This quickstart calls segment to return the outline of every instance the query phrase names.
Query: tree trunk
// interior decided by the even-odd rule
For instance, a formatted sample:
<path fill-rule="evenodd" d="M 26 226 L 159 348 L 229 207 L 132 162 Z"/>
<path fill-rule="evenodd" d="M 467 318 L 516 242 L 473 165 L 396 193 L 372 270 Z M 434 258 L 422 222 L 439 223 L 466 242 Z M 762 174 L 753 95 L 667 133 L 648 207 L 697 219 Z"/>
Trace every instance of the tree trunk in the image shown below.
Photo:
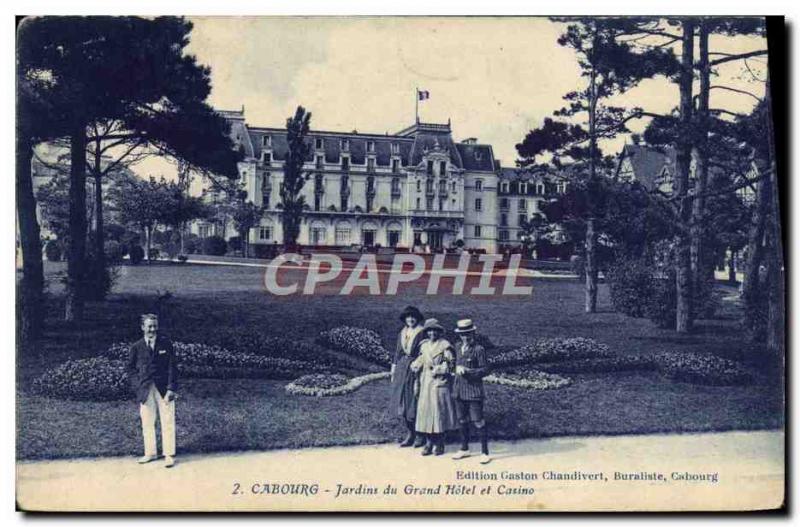
<path fill-rule="evenodd" d="M 730 256 L 729 260 L 728 269 L 728 282 L 734 285 L 737 281 L 736 276 L 736 266 L 735 262 L 736 262 L 737 251 L 735 251 L 731 248 Z"/>
<path fill-rule="evenodd" d="M 596 259 L 596 249 L 597 235 L 595 229 L 595 218 L 589 218 L 587 222 L 585 245 L 585 313 L 595 313 L 597 305 L 597 285 L 598 271 Z"/>
<path fill-rule="evenodd" d="M 676 287 L 677 291 L 676 322 L 676 330 L 680 333 L 688 333 L 692 328 L 692 286 L 690 232 L 692 205 L 688 192 L 692 142 L 692 99 L 694 24 L 694 19 L 684 19 L 683 24 L 681 70 L 679 79 L 680 99 L 680 132 L 676 146 L 675 196 L 678 200 L 679 232 L 676 242 Z"/>
<path fill-rule="evenodd" d="M 32 144 L 24 139 L 18 130 L 16 141 L 16 195 L 19 233 L 23 264 L 23 276 L 21 282 L 20 307 L 20 331 L 18 343 L 20 351 L 33 349 L 44 325 L 44 278 L 40 229 L 36 213 L 36 203 L 33 187 L 31 168 L 33 149 Z"/>
<path fill-rule="evenodd" d="M 768 73 L 765 95 L 767 99 L 766 126 L 770 172 L 769 177 L 771 189 L 769 235 L 770 240 L 768 266 L 768 288 L 767 350 L 777 356 L 781 356 L 784 349 L 785 325 L 785 296 L 784 259 L 782 243 L 781 213 L 779 202 L 779 188 L 777 176 L 777 165 L 773 124 L 773 118 L 770 87 L 770 77 Z"/>
<path fill-rule="evenodd" d="M 152 226 L 144 226 L 145 242 L 145 254 L 144 258 L 149 265 L 150 262 L 151 241 L 152 237 Z"/>
<path fill-rule="evenodd" d="M 67 265 L 67 281 L 65 315 L 65 320 L 73 322 L 82 320 L 84 303 L 83 295 L 84 277 L 86 270 L 86 233 L 87 229 L 86 208 L 86 127 L 84 123 L 79 123 L 74 128 L 70 137 L 71 158 L 70 163 L 69 214 L 69 229 L 70 235 Z"/>
<path fill-rule="evenodd" d="M 104 229 L 103 202 L 102 179 L 103 175 L 101 167 L 102 160 L 100 152 L 100 141 L 97 141 L 95 148 L 93 172 L 95 184 L 94 192 L 95 204 L 95 252 L 94 250 L 95 263 L 94 268 L 95 272 L 103 272 L 106 266 L 104 250 Z"/>
<path fill-rule="evenodd" d="M 585 244 L 585 313 L 595 313 L 597 304 L 597 286 L 598 270 L 596 258 L 596 251 L 597 237 L 595 219 L 595 203 L 596 195 L 592 195 L 595 190 L 596 176 L 596 150 L 597 146 L 596 129 L 596 111 L 597 103 L 596 80 L 596 71 L 592 69 L 590 80 L 589 125 L 589 180 L 587 185 L 589 214 L 587 221 Z"/>
<path fill-rule="evenodd" d="M 695 121 L 697 134 L 696 145 L 697 160 L 694 190 L 694 198 L 692 202 L 690 253 L 693 291 L 696 293 L 702 290 L 701 286 L 707 275 L 704 245 L 706 232 L 705 225 L 706 202 L 705 195 L 708 185 L 708 124 L 710 81 L 710 69 L 708 61 L 708 43 L 709 35 L 706 23 L 701 22 L 699 33 L 699 59 L 700 79 L 698 109 Z"/>

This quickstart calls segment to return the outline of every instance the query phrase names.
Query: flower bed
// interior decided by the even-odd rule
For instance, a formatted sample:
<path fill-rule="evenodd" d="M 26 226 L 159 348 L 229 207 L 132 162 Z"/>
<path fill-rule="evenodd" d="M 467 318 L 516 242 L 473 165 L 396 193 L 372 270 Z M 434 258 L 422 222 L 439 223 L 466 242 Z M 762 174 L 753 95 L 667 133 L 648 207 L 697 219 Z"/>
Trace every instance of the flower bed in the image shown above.
<path fill-rule="evenodd" d="M 114 400 L 123 400 L 133 397 L 125 369 L 124 362 L 103 357 L 94 357 L 85 359 L 70 360 L 46 372 L 34 381 L 32 386 L 34 393 L 45 396 L 64 399 L 101 401 Z"/>
<path fill-rule="evenodd" d="M 188 377 L 229 378 L 251 378 L 290 379 L 302 374 L 329 371 L 327 367 L 305 361 L 234 352 L 220 347 L 194 343 L 173 342 L 173 348 L 177 357 L 181 375 Z M 118 360 L 127 360 L 129 345 L 124 343 L 115 343 L 103 355 Z"/>
<path fill-rule="evenodd" d="M 378 380 L 390 378 L 390 372 L 380 372 L 354 377 L 349 379 L 345 376 L 340 374 L 325 374 L 305 375 L 286 385 L 285 389 L 289 394 L 296 395 L 315 396 L 319 397 L 345 395 L 355 391 L 365 384 Z"/>
<path fill-rule="evenodd" d="M 653 357 L 660 372 L 667 377 L 676 381 L 698 384 L 723 386 L 727 385 L 748 384 L 754 381 L 753 375 L 740 364 L 732 360 L 724 359 L 714 355 L 693 353 L 661 353 Z"/>
<path fill-rule="evenodd" d="M 608 373 L 630 371 L 654 371 L 658 368 L 652 357 L 636 356 L 616 356 L 618 357 L 586 359 L 571 361 L 537 364 L 537 369 L 544 372 L 553 373 L 570 373 L 575 374 Z"/>
<path fill-rule="evenodd" d="M 572 381 L 568 378 L 553 374 L 543 372 L 536 370 L 528 369 L 515 372 L 497 372 L 484 377 L 484 382 L 529 390 L 543 390 L 560 388 L 569 385 Z"/>
<path fill-rule="evenodd" d="M 608 358 L 613 356 L 605 344 L 601 344 L 592 339 L 580 337 L 573 338 L 562 338 L 540 339 L 533 343 L 511 351 L 503 352 L 493 356 L 488 359 L 489 364 L 495 367 L 502 367 L 528 365 L 583 359 L 598 358 Z"/>
<path fill-rule="evenodd" d="M 340 326 L 320 333 L 317 339 L 318 344 L 351 355 L 356 356 L 383 366 L 389 366 L 392 360 L 391 355 L 383 346 L 380 337 L 376 332 L 367 329 L 347 326 Z"/>

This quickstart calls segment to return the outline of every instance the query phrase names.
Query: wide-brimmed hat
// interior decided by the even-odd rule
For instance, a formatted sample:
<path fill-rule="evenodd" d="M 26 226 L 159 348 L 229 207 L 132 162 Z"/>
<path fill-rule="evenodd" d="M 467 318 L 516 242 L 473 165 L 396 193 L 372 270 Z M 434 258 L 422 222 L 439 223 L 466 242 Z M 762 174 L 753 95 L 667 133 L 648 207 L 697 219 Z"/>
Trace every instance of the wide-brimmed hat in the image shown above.
<path fill-rule="evenodd" d="M 431 329 L 435 329 L 444 332 L 444 328 L 440 324 L 437 319 L 431 318 L 426 320 L 423 327 L 423 331 L 427 331 Z"/>
<path fill-rule="evenodd" d="M 400 320 L 404 322 L 406 317 L 411 316 L 415 317 L 418 323 L 424 322 L 425 318 L 421 312 L 416 307 L 412 306 L 407 306 L 400 315 Z"/>
<path fill-rule="evenodd" d="M 462 319 L 457 321 L 456 328 L 454 331 L 456 333 L 467 333 L 476 331 L 476 327 L 471 319 Z"/>

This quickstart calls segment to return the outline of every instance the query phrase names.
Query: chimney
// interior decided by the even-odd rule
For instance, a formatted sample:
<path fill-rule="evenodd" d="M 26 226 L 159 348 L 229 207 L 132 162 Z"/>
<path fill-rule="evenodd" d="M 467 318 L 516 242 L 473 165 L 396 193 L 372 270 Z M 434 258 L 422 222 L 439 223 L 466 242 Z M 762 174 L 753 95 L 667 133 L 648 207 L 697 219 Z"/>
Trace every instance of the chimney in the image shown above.
<path fill-rule="evenodd" d="M 462 144 L 466 144 L 471 145 L 477 144 L 477 138 L 473 137 L 472 137 L 462 140 Z"/>

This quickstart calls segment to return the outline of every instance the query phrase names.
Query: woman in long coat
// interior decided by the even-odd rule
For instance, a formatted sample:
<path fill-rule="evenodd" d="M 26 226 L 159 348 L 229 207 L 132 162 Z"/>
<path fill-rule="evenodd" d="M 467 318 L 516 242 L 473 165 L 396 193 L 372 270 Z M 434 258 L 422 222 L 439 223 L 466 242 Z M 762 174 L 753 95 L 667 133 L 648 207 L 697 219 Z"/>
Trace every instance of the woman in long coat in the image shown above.
<path fill-rule="evenodd" d="M 419 372 L 419 396 L 416 421 L 416 433 L 426 434 L 427 442 L 421 455 L 442 455 L 444 451 L 444 443 L 446 431 L 457 429 L 457 422 L 454 403 L 451 392 L 451 386 L 455 362 L 455 357 L 452 347 L 448 341 L 442 338 L 445 329 L 434 319 L 427 319 L 423 328 L 427 337 L 420 346 L 420 356 L 412 363 L 411 370 Z"/>
<path fill-rule="evenodd" d="M 419 356 L 419 347 L 425 336 L 422 330 L 424 318 L 421 312 L 417 308 L 409 306 L 401 313 L 400 318 L 405 325 L 399 333 L 392 368 L 392 387 L 391 408 L 402 420 L 408 431 L 404 440 L 400 443 L 400 447 L 421 447 L 425 441 L 422 436 L 417 437 L 415 430 L 415 421 L 417 409 L 417 398 L 415 394 L 416 373 L 411 371 L 410 365 Z"/>

